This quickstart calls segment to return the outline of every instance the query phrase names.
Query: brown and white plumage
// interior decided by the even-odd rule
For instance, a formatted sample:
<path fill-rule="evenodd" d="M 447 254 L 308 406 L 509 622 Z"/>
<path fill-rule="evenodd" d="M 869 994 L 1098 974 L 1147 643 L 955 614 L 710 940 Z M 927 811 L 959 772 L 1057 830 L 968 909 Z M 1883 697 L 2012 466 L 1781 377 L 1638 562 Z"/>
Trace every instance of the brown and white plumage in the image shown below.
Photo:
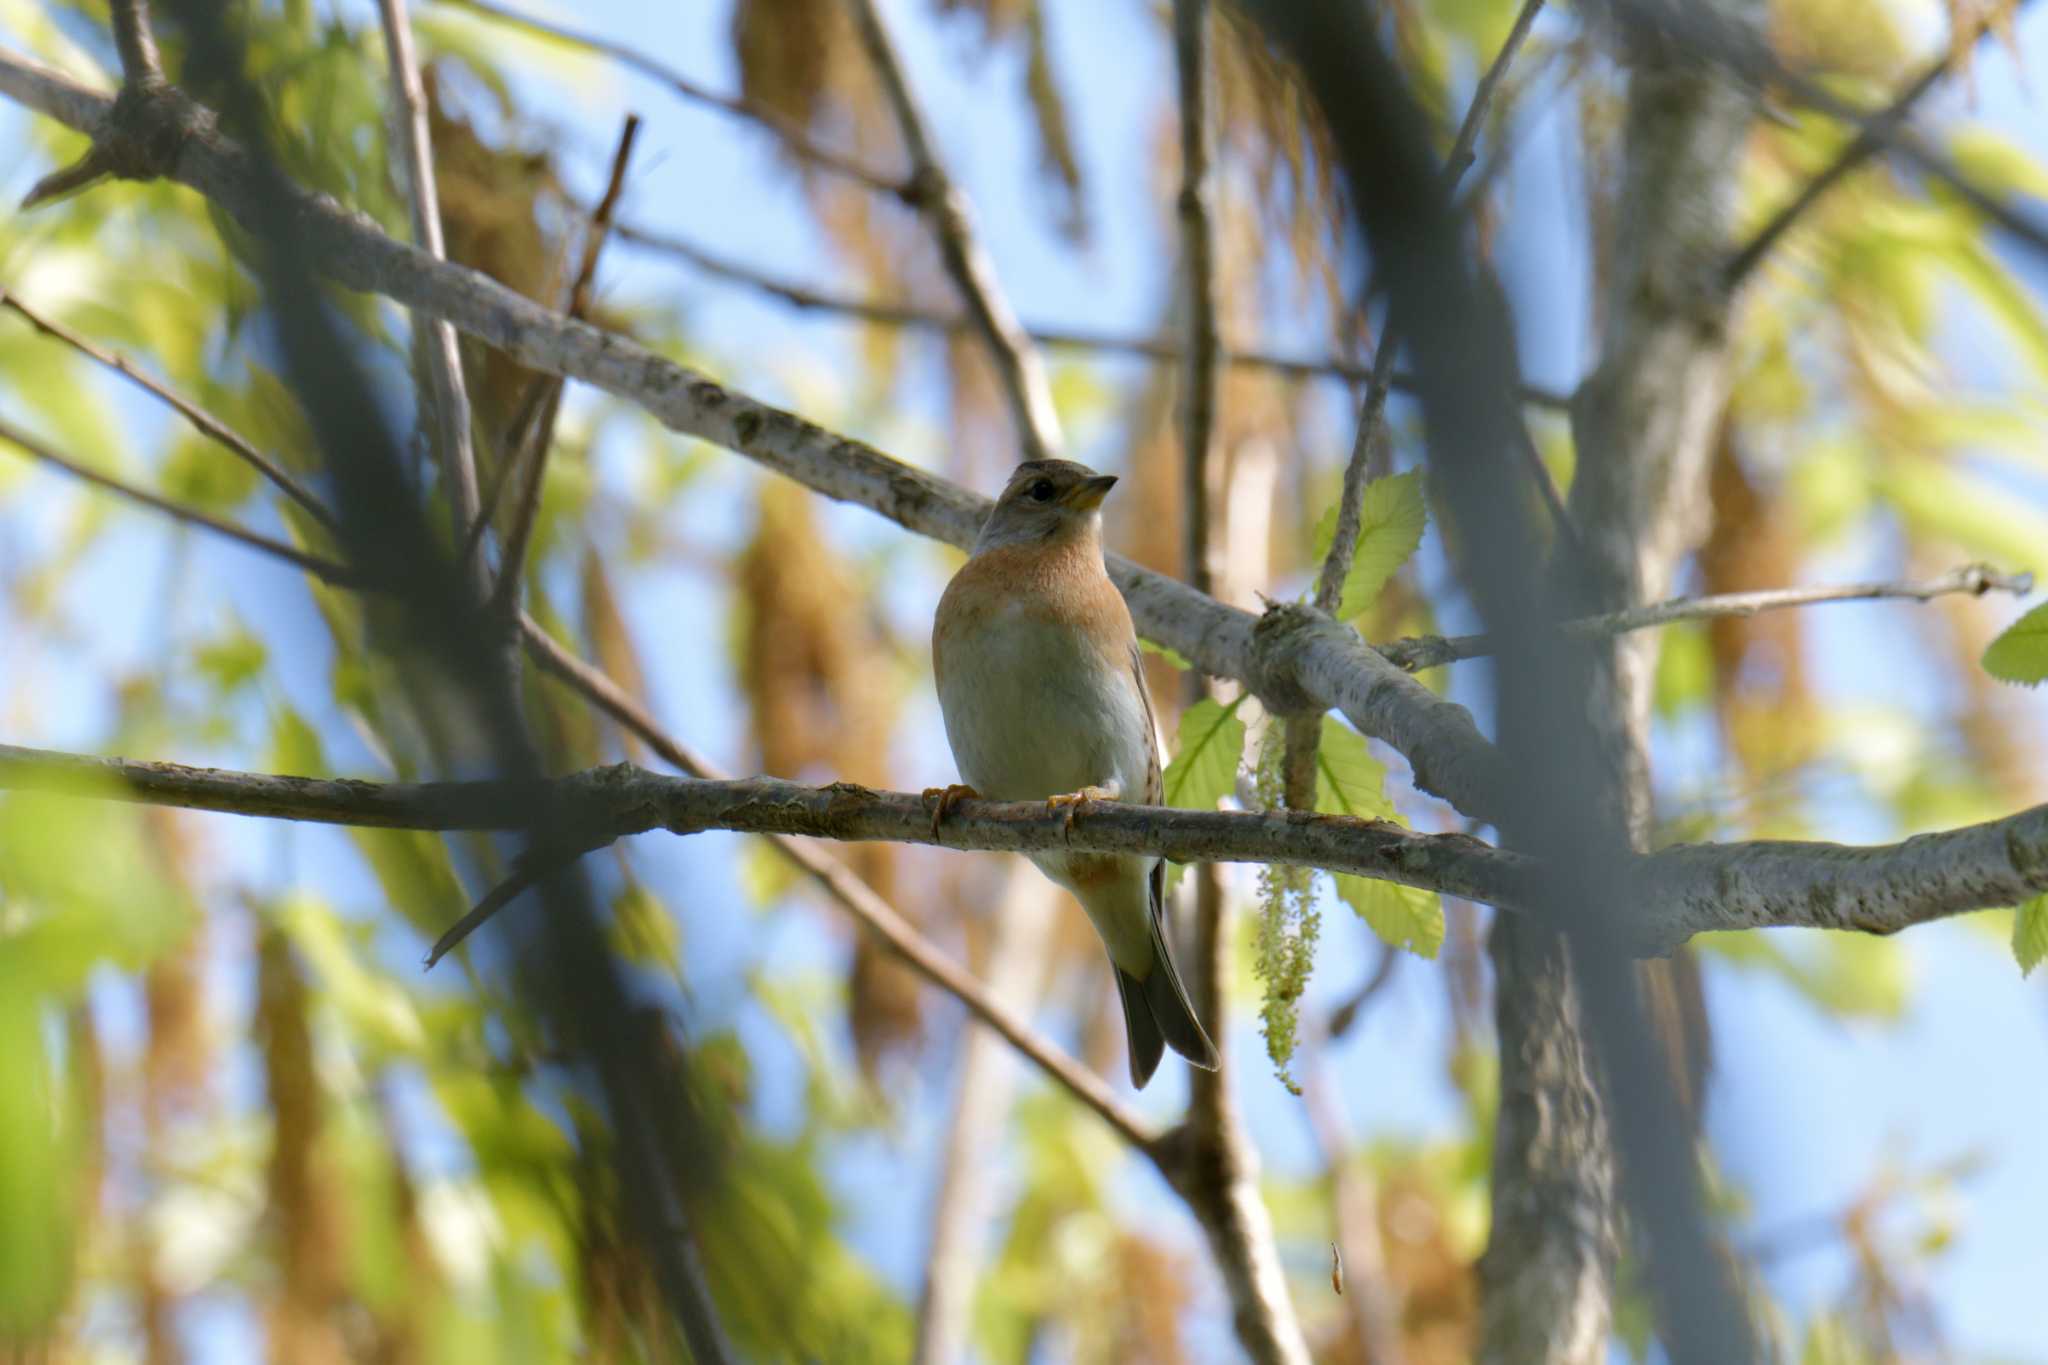
<path fill-rule="evenodd" d="M 994 509 L 973 554 L 947 587 L 935 617 L 934 666 L 948 738 L 964 781 L 984 796 L 1001 800 L 1121 799 L 1157 805 L 1163 793 L 1156 731 L 1131 618 L 1103 565 L 1099 503 L 1114 480 L 1066 460 L 1020 464 Z M 1109 952 L 1123 1002 L 1135 1085 L 1149 1081 L 1166 1045 L 1201 1067 L 1217 1065 L 1216 1050 L 1194 1014 L 1167 945 L 1164 911 L 1164 864 L 1156 858 L 1059 851 L 1030 855 L 1042 872 L 1077 896 Z"/>

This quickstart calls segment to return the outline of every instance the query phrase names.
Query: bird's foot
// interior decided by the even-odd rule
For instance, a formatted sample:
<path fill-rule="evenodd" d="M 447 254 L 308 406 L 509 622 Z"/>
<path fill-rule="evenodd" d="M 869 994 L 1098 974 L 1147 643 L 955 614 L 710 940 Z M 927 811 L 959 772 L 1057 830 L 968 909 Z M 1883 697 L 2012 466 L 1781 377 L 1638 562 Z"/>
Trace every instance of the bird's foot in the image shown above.
<path fill-rule="evenodd" d="M 972 787 L 964 784 L 951 784 L 944 787 L 927 788 L 922 793 L 922 799 L 925 803 L 934 805 L 931 821 L 931 829 L 934 842 L 940 842 L 940 825 L 955 804 L 960 800 L 981 799 L 981 793 Z"/>
<path fill-rule="evenodd" d="M 1053 795 L 1046 799 L 1047 812 L 1064 811 L 1062 826 L 1063 841 L 1070 842 L 1073 826 L 1078 815 L 1088 803 L 1098 800 L 1117 800 L 1117 792 L 1104 787 L 1090 785 L 1073 792 Z"/>

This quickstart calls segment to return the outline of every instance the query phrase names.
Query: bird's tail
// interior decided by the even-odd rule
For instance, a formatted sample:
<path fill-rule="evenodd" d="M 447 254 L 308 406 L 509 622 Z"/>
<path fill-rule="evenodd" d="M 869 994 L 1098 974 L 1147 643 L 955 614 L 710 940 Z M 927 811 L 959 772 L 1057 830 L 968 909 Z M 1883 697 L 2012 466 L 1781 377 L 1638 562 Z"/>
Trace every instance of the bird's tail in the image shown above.
<path fill-rule="evenodd" d="M 1149 1081 L 1168 1045 L 1193 1065 L 1209 1070 L 1217 1070 L 1220 1060 L 1216 1048 L 1198 1020 L 1163 935 L 1160 921 L 1154 918 L 1152 935 L 1154 962 L 1142 980 L 1119 968 L 1114 968 L 1127 1028 L 1133 1086 L 1141 1088 Z"/>

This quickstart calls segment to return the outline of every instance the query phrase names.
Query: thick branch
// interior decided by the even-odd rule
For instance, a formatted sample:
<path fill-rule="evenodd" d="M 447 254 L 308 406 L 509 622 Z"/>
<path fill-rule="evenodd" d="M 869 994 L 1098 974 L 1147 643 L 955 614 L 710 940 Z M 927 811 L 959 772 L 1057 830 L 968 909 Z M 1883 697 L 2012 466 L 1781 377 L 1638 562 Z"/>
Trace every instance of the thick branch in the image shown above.
<path fill-rule="evenodd" d="M 709 780 L 664 776 L 624 763 L 531 782 L 384 783 L 249 773 L 0 745 L 0 788 L 336 825 L 440 831 L 510 829 L 540 804 L 579 836 L 719 830 L 828 839 L 933 844 L 960 850 L 1028 852 L 1066 849 L 1219 861 L 1273 862 L 1357 873 L 1514 909 L 1523 906 L 1543 867 L 1459 834 L 1417 834 L 1390 824 L 1324 815 L 1183 810 L 1103 801 L 1085 806 L 1071 827 L 1041 803 L 957 802 L 935 839 L 929 806 L 920 795 L 835 784 L 817 788 L 771 778 Z M 1625 863 L 1625 881 L 1642 914 L 1625 927 L 1627 951 L 1640 958 L 1664 955 L 1699 933 L 1769 928 L 1831 929 L 1884 935 L 1971 911 L 2011 906 L 2048 889 L 2048 804 L 2000 819 L 1884 845 L 1849 846 L 1817 841 L 1757 841 L 1677 846 Z M 983 1016 L 1007 1035 L 1021 1026 Z"/>
<path fill-rule="evenodd" d="M 301 192 L 289 207 L 312 258 L 337 281 L 441 316 L 532 368 L 572 377 L 638 404 L 671 428 L 736 451 L 827 496 L 860 503 L 919 533 L 962 546 L 970 544 L 989 506 L 986 500 L 797 416 L 768 406 L 617 336 L 555 314 L 474 271 L 432 260 L 323 197 Z M 1283 611 L 1255 633 L 1256 619 L 1119 557 L 1110 566 L 1144 634 L 1176 650 L 1208 674 L 1243 679 L 1284 712 L 1336 706 L 1367 735 L 1383 739 L 1410 759 L 1419 786 L 1484 820 L 1498 758 L 1461 707 L 1442 701 L 1366 647 L 1352 630 L 1297 609 Z M 264 185 L 244 149 L 207 126 L 184 141 L 174 174 L 244 223 L 261 224 Z M 0 93 L 75 126 L 94 127 L 112 102 L 29 60 L 0 50 Z"/>
<path fill-rule="evenodd" d="M 991 260 L 979 239 L 967 198 L 951 181 L 937 153 L 935 141 L 873 0 L 850 0 L 857 28 L 899 127 L 914 171 L 907 197 L 926 219 L 938 244 L 944 265 L 984 340 L 1010 404 L 1026 459 L 1043 459 L 1058 456 L 1063 441 L 1043 364 L 1000 288 Z"/>
<path fill-rule="evenodd" d="M 876 325 L 955 333 L 970 331 L 976 324 L 967 316 L 915 304 L 862 299 L 828 292 L 732 259 L 681 237 L 630 224 L 621 224 L 614 230 L 623 241 L 679 260 L 710 275 L 754 288 L 799 310 L 842 315 Z M 1183 349 L 1176 341 L 1081 328 L 1058 328 L 1026 324 L 1025 335 L 1042 347 L 1084 350 L 1139 357 L 1178 364 L 1185 360 Z M 1219 362 L 1232 367 L 1270 371 L 1293 380 L 1324 379 L 1354 384 L 1368 381 L 1372 367 L 1333 358 L 1294 357 L 1263 350 L 1222 347 Z M 1524 384 L 1518 389 L 1520 400 L 1534 407 L 1561 412 L 1569 410 L 1570 396 L 1541 386 Z M 1414 388 L 1413 376 L 1397 371 L 1391 377 L 1391 388 L 1406 393 Z"/>
<path fill-rule="evenodd" d="M 1684 621 L 1751 616 L 1761 612 L 1833 602 L 1890 599 L 1929 601 L 1945 595 L 1980 596 L 1995 590 L 2023 597 L 2033 589 L 2032 573 L 2009 574 L 1978 563 L 1926 580 L 1865 582 L 1842 585 L 1775 589 L 1671 600 L 1566 622 L 1566 632 L 1586 638 L 1617 635 Z M 1380 653 L 1396 666 L 1412 672 L 1495 653 L 1495 645 L 1487 635 L 1449 637 L 1431 636 L 1408 638 L 1378 647 Z"/>

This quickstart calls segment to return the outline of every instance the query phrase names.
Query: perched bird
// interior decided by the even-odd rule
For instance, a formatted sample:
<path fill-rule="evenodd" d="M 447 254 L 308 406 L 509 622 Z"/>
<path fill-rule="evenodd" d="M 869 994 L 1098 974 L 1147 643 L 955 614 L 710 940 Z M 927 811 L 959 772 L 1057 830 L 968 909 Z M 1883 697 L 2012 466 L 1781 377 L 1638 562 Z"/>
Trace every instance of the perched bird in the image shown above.
<path fill-rule="evenodd" d="M 937 608 L 933 640 L 934 669 L 948 740 L 965 785 L 933 790 L 935 831 L 953 801 L 970 795 L 1009 801 L 1038 800 L 1072 815 L 1092 799 L 1160 803 L 1162 778 L 1156 730 L 1130 613 L 1104 568 L 1100 503 L 1117 479 L 1065 460 L 1041 460 L 1019 464 L 980 533 L 971 557 L 952 579 Z M 1163 859 L 1064 851 L 1028 855 L 1043 873 L 1076 896 L 1109 952 L 1125 1015 L 1133 1083 L 1143 1088 L 1168 1045 L 1198 1067 L 1217 1068 L 1217 1051 L 1196 1016 L 1165 941 Z"/>

